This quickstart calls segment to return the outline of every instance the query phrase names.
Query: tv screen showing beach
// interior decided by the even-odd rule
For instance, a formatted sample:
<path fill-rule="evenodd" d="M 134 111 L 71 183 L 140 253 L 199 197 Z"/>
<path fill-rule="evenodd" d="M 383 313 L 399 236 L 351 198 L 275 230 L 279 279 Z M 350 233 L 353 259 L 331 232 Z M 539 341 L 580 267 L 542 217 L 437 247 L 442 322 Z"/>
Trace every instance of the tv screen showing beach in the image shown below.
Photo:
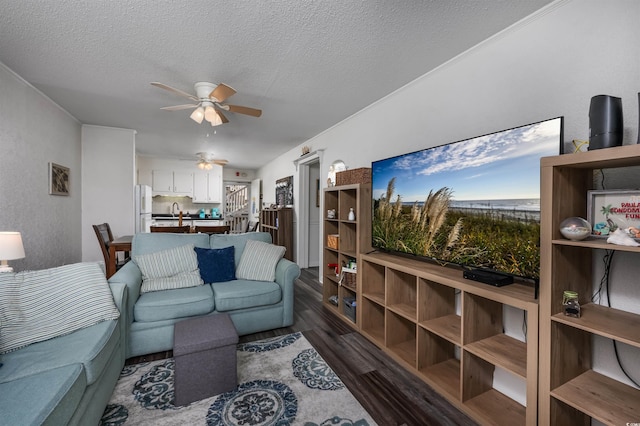
<path fill-rule="evenodd" d="M 535 280 L 539 278 L 540 188 L 540 157 L 558 154 L 562 141 L 562 117 L 552 119 L 374 162 L 372 168 L 373 221 L 372 236 L 374 247 L 388 251 L 409 254 L 446 263 L 501 272 L 511 275 Z"/>

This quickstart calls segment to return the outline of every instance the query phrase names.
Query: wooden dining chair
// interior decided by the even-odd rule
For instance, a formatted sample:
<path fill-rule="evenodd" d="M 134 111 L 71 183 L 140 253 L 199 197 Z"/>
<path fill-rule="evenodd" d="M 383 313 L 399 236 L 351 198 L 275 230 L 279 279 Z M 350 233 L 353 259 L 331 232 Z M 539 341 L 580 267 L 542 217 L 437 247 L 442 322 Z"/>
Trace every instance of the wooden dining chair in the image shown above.
<path fill-rule="evenodd" d="M 151 226 L 149 230 L 153 233 L 190 233 L 191 231 L 191 226 L 189 225 L 186 225 L 182 226 Z"/>
<path fill-rule="evenodd" d="M 104 258 L 105 266 L 109 264 L 109 244 L 114 240 L 112 232 L 109 223 L 103 223 L 96 225 L 92 225 L 97 238 Z M 116 270 L 120 269 L 129 259 L 129 253 L 125 252 L 124 259 L 120 260 L 116 259 Z"/>
<path fill-rule="evenodd" d="M 230 232 L 230 226 L 226 225 L 223 226 L 221 225 L 217 226 L 195 226 L 195 232 L 198 233 L 206 233 L 210 235 L 213 234 L 225 234 Z"/>

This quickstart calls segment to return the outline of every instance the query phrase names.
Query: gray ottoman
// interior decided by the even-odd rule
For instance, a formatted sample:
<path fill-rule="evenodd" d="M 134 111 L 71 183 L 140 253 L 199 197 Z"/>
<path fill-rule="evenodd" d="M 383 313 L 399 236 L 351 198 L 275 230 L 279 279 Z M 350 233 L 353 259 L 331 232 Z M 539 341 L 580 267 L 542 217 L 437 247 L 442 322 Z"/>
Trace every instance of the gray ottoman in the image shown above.
<path fill-rule="evenodd" d="M 174 344 L 173 353 L 175 361 L 174 389 L 175 405 L 180 406 L 225 392 L 233 390 L 237 387 L 237 368 L 236 347 L 238 340 L 237 332 L 228 314 L 218 314 L 209 316 L 189 319 L 176 323 L 174 329 Z"/>

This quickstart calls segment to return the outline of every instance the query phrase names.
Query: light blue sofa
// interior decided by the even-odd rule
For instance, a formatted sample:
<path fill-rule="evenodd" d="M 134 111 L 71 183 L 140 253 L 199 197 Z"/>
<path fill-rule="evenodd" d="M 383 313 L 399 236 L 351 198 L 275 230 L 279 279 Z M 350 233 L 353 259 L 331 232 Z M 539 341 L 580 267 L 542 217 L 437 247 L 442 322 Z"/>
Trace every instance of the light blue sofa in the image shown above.
<path fill-rule="evenodd" d="M 0 355 L 0 401 L 0 425 L 97 425 L 110 398 L 125 362 L 126 326 L 128 322 L 126 318 L 127 293 L 125 284 L 111 283 L 110 287 L 116 306 L 121 313 L 119 319 L 106 321 L 48 340 L 36 343 L 8 353 Z"/>
<path fill-rule="evenodd" d="M 285 259 L 280 259 L 275 269 L 275 282 L 242 280 L 213 283 L 195 287 L 150 292 L 141 294 L 142 274 L 135 262 L 130 261 L 108 280 L 113 284 L 119 283 L 127 286 L 129 298 L 126 309 L 128 328 L 126 358 L 173 349 L 173 331 L 175 323 L 186 318 L 224 312 L 229 314 L 239 334 L 243 335 L 293 325 L 294 280 L 301 274 L 298 265 Z M 247 240 L 255 240 L 272 243 L 270 233 L 252 232 L 243 234 L 192 234 L 140 233 L 133 237 L 131 256 L 148 254 L 189 244 L 202 248 L 221 248 L 235 246 L 235 264 L 237 268 Z"/>

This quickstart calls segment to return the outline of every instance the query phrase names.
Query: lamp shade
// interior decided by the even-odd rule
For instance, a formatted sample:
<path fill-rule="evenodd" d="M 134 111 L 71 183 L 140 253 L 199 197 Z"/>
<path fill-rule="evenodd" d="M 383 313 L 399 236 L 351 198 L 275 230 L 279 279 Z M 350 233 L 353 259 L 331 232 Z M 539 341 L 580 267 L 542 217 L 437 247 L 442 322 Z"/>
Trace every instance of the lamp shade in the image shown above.
<path fill-rule="evenodd" d="M 21 236 L 20 232 L 0 232 L 0 260 L 11 260 L 24 258 L 25 254 Z"/>
<path fill-rule="evenodd" d="M 203 119 L 205 115 L 203 107 L 199 107 L 194 110 L 190 116 L 191 119 L 195 121 L 199 124 L 202 123 Z"/>

